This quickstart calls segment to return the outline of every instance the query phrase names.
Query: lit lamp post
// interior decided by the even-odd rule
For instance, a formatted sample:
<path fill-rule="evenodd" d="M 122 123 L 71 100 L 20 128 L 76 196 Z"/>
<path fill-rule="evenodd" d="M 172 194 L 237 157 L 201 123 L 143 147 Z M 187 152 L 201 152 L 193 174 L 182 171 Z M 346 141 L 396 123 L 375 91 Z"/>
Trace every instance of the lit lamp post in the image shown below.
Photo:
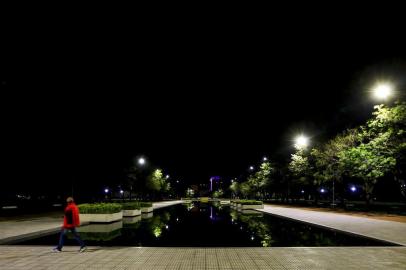
<path fill-rule="evenodd" d="M 295 142 L 294 147 L 298 150 L 303 150 L 307 148 L 309 144 L 309 138 L 306 136 L 302 134 L 300 135 L 298 135 L 294 140 Z M 289 182 L 288 184 L 288 194 L 289 192 Z M 302 190 L 301 193 L 304 194 L 304 190 Z"/>
<path fill-rule="evenodd" d="M 105 188 L 104 190 L 105 196 L 106 201 L 108 198 L 109 189 L 107 188 Z"/>
<path fill-rule="evenodd" d="M 308 147 L 309 143 L 309 138 L 302 134 L 302 135 L 297 136 L 295 139 L 295 145 L 294 145 L 296 149 L 300 150 L 305 149 Z"/>
<path fill-rule="evenodd" d="M 376 99 L 385 101 L 393 95 L 393 87 L 390 83 L 384 82 L 386 83 L 379 83 L 374 86 L 372 90 L 373 94 L 373 95 L 375 98 Z"/>
<path fill-rule="evenodd" d="M 138 159 L 138 164 L 142 166 L 145 165 L 146 161 L 145 158 L 142 157 Z"/>

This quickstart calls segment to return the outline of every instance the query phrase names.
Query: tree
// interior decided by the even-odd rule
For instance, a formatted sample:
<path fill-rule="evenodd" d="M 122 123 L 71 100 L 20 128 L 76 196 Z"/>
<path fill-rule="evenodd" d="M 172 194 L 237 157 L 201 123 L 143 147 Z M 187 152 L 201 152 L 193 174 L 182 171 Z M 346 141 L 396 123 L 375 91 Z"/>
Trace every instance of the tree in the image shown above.
<path fill-rule="evenodd" d="M 251 186 L 250 185 L 248 181 L 246 181 L 240 184 L 240 191 L 242 195 L 246 198 L 250 196 L 252 192 Z"/>
<path fill-rule="evenodd" d="M 218 198 L 222 197 L 224 193 L 222 189 L 220 189 L 216 191 L 213 193 L 213 196 L 214 198 Z"/>
<path fill-rule="evenodd" d="M 229 187 L 230 191 L 231 191 L 233 196 L 235 197 L 238 196 L 239 192 L 240 194 L 240 184 L 238 182 L 234 181 Z"/>
<path fill-rule="evenodd" d="M 288 166 L 288 169 L 296 181 L 295 182 L 300 185 L 307 185 L 310 183 L 312 176 L 312 167 L 310 161 L 310 157 L 308 151 L 304 149 L 298 149 L 295 153 L 291 155 L 291 160 Z M 288 198 L 289 196 L 289 185 L 288 187 Z"/>
<path fill-rule="evenodd" d="M 353 147 L 344 151 L 340 155 L 340 161 L 343 166 L 351 177 L 355 177 L 363 180 L 363 184 L 367 206 L 369 206 L 372 192 L 378 179 L 395 168 L 396 160 L 388 151 L 386 146 L 388 138 L 388 134 L 382 134 L 382 135 L 374 139 L 367 143 L 361 143 L 358 147 Z"/>
<path fill-rule="evenodd" d="M 367 142 L 381 136 L 385 142 L 384 146 L 381 150 L 382 154 L 396 158 L 396 165 L 393 171 L 394 180 L 398 182 L 400 189 L 402 195 L 406 198 L 406 170 L 405 172 L 406 164 L 406 102 L 396 104 L 392 107 L 387 107 L 383 105 L 375 106 L 375 110 L 373 114 L 375 117 L 368 121 L 366 126 L 363 128 L 360 136 L 362 140 Z"/>
<path fill-rule="evenodd" d="M 164 179 L 162 171 L 163 170 L 157 169 L 152 172 L 152 173 L 147 179 L 146 187 L 151 191 L 156 192 L 161 190 L 162 188 L 162 183 L 166 182 L 165 181 L 165 177 Z"/>
<path fill-rule="evenodd" d="M 263 198 L 265 189 L 270 183 L 271 179 L 271 174 L 273 171 L 273 169 L 270 162 L 263 162 L 260 166 L 259 170 L 256 172 L 254 176 L 249 177 L 248 182 L 250 184 L 252 191 L 256 194 L 254 195 L 258 197 L 262 196 Z"/>
<path fill-rule="evenodd" d="M 356 145 L 358 141 L 357 131 L 354 128 L 343 133 L 338 135 L 324 144 L 317 148 L 312 149 L 311 154 L 313 158 L 315 171 L 313 175 L 314 177 L 314 184 L 318 187 L 322 184 L 328 182 L 333 182 L 333 187 L 336 182 L 342 183 L 343 177 L 345 171 L 341 165 L 340 167 L 340 153 Z"/>

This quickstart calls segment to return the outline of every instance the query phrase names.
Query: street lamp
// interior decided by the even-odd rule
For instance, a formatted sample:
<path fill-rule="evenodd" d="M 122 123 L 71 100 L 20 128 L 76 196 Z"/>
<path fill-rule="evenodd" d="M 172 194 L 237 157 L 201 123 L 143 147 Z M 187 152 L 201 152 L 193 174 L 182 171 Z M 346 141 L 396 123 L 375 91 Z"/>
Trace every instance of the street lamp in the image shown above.
<path fill-rule="evenodd" d="M 355 192 L 357 190 L 355 186 L 351 186 L 350 190 L 353 192 Z"/>
<path fill-rule="evenodd" d="M 106 194 L 110 191 L 109 190 L 108 188 L 105 188 L 104 191 Z"/>
<path fill-rule="evenodd" d="M 372 90 L 373 94 L 375 98 L 381 100 L 385 100 L 389 98 L 393 93 L 393 86 L 389 83 L 385 82 L 383 83 L 379 83 L 374 86 Z"/>
<path fill-rule="evenodd" d="M 166 175 L 166 179 L 169 179 L 170 175 Z"/>
<path fill-rule="evenodd" d="M 253 171 L 255 169 L 253 168 L 255 167 L 251 166 L 250 165 L 249 170 Z"/>
<path fill-rule="evenodd" d="M 263 161 L 267 161 L 268 160 L 267 157 L 263 157 Z"/>
<path fill-rule="evenodd" d="M 302 134 L 303 135 L 298 135 L 295 139 L 295 145 L 294 145 L 298 150 L 303 149 L 305 149 L 309 144 L 309 138 L 305 136 Z"/>
<path fill-rule="evenodd" d="M 138 164 L 140 165 L 144 165 L 146 162 L 145 158 L 142 158 L 142 157 L 138 159 Z"/>

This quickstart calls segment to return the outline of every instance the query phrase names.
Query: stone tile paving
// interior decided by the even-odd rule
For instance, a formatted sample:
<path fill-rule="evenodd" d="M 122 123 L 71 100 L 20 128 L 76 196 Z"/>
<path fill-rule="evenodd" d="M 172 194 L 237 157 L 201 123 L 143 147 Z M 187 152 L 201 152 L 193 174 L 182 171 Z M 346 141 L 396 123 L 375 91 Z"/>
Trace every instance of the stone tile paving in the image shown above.
<path fill-rule="evenodd" d="M 145 248 L 131 247 L 90 247 L 86 253 L 78 253 L 75 247 L 66 247 L 62 253 L 51 253 L 51 247 L 45 246 L 0 246 L 0 269 L 99 269 L 152 269 L 156 270 L 165 269 L 277 269 L 368 269 L 406 269 L 406 247 L 359 247 L 291 248 L 155 248 L 149 247 Z"/>

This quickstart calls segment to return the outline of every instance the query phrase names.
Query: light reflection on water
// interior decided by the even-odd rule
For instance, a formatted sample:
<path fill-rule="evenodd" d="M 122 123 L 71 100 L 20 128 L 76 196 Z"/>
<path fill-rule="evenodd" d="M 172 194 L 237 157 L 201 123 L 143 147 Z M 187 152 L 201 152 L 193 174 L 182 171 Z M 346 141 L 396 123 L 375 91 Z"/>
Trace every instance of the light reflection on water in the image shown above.
<path fill-rule="evenodd" d="M 80 227 L 79 232 L 88 245 L 131 246 L 218 246 L 224 247 L 243 246 L 261 247 L 284 246 L 339 246 L 382 245 L 382 243 L 354 237 L 292 221 L 275 217 L 253 210 L 245 210 L 240 212 L 220 204 L 192 203 L 163 208 L 140 216 L 125 218 L 121 221 L 108 224 L 91 224 L 87 226 Z M 53 235 L 26 242 L 25 244 L 55 244 L 58 235 Z M 68 240 L 67 244 L 77 244 L 72 240 Z"/>

